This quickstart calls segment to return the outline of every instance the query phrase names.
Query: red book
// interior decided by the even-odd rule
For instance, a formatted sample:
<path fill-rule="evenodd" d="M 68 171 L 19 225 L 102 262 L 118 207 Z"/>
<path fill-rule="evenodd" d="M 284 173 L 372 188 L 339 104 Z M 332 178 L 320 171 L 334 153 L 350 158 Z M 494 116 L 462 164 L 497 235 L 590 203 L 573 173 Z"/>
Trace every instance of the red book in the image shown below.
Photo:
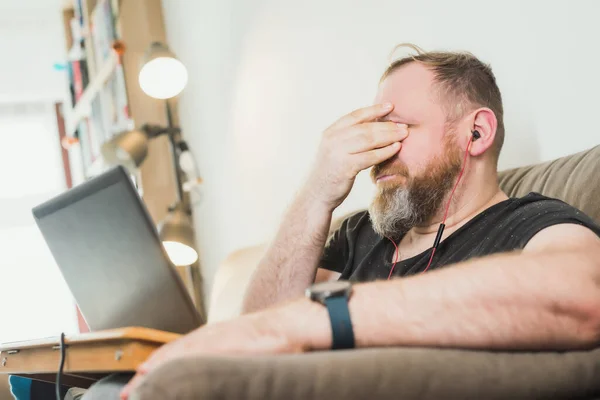
<path fill-rule="evenodd" d="M 81 69 L 81 65 L 79 60 L 73 62 L 73 72 L 75 99 L 77 103 L 83 94 L 84 89 L 83 78 Z"/>

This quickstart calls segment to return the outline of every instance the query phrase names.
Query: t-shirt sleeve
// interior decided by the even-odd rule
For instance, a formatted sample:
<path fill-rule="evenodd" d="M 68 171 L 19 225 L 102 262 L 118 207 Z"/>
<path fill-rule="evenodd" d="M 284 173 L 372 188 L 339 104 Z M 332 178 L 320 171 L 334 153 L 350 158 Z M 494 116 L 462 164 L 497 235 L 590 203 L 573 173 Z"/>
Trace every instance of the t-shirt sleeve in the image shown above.
<path fill-rule="evenodd" d="M 341 273 L 347 268 L 353 265 L 355 249 L 357 238 L 365 224 L 369 222 L 369 215 L 367 210 L 354 213 L 343 220 L 339 228 L 331 234 L 324 250 L 321 260 L 320 267 L 333 271 Z"/>
<path fill-rule="evenodd" d="M 522 219 L 522 223 L 519 227 L 520 233 L 513 238 L 517 241 L 517 248 L 524 248 L 533 237 L 542 230 L 554 225 L 565 224 L 577 224 L 588 228 L 600 237 L 600 226 L 584 213 L 561 200 L 547 198 L 544 200 L 529 204 L 522 209 L 523 214 Z"/>
<path fill-rule="evenodd" d="M 348 218 L 342 222 L 340 227 L 331 234 L 325 247 L 320 263 L 320 267 L 332 271 L 342 273 L 349 257 L 349 244 L 347 238 Z"/>

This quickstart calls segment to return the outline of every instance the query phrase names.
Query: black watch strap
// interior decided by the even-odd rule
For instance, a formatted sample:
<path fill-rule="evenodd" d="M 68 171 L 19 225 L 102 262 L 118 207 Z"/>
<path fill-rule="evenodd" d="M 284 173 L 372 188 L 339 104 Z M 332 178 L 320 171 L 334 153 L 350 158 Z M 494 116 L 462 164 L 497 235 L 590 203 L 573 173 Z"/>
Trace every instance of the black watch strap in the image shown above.
<path fill-rule="evenodd" d="M 328 310 L 332 329 L 332 350 L 354 348 L 355 344 L 354 334 L 349 311 L 347 296 L 331 296 L 333 297 L 326 298 L 324 302 Z"/>

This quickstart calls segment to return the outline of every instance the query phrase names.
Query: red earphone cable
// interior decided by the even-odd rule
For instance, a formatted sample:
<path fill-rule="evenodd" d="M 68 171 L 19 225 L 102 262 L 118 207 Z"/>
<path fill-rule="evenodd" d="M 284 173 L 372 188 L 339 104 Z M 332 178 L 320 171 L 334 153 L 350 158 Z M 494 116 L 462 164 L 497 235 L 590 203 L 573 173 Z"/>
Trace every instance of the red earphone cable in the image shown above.
<path fill-rule="evenodd" d="M 387 279 L 389 280 L 391 277 L 394 270 L 396 263 L 397 265 L 399 255 L 399 251 L 398 246 L 393 240 L 388 237 L 388 240 L 390 240 L 394 246 L 395 250 L 395 252 L 394 261 L 391 269 Z"/>
<path fill-rule="evenodd" d="M 426 268 L 422 271 L 422 273 L 426 272 L 429 268 L 432 262 L 436 249 L 435 246 L 433 249 L 432 247 L 432 252 L 428 263 Z"/>
<path fill-rule="evenodd" d="M 466 167 L 467 162 L 467 158 L 471 144 L 473 140 L 470 139 L 466 149 L 465 154 L 463 160 L 463 165 L 452 191 L 447 203 L 443 220 L 438 231 L 439 238 L 441 241 L 441 236 L 440 231 L 443 232 L 443 227 L 445 224 L 449 210 L 450 204 L 456 190 Z M 392 240 L 389 238 L 387 239 L 391 241 L 395 248 L 395 255 L 393 264 L 387 279 L 391 279 L 393 272 L 398 261 L 399 253 L 398 245 Z M 427 271 L 431 265 L 439 242 L 436 238 L 427 266 L 422 272 L 423 273 Z"/>
<path fill-rule="evenodd" d="M 449 200 L 448 200 L 444 216 L 442 223 L 445 224 L 447 217 L 449 209 L 450 204 L 459 183 L 466 167 L 468 154 L 472 141 L 470 140 L 467 146 L 464 156 L 463 161 L 463 165 L 453 189 L 450 196 Z"/>

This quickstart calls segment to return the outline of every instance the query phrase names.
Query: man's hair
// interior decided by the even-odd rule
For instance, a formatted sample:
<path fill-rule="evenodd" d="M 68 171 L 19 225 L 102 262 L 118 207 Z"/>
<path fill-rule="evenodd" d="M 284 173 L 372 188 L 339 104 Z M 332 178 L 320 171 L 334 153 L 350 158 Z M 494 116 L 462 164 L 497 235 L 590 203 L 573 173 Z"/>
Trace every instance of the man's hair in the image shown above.
<path fill-rule="evenodd" d="M 494 159 L 497 162 L 504 140 L 503 108 L 501 94 L 490 66 L 482 62 L 469 52 L 455 52 L 439 51 L 427 52 L 412 44 L 404 43 L 395 47 L 393 54 L 400 48 L 408 48 L 413 50 L 417 53 L 393 61 L 382 76 L 381 81 L 385 79 L 393 72 L 404 65 L 414 62 L 420 63 L 431 69 L 435 75 L 435 84 L 438 91 L 439 97 L 447 112 L 447 122 L 451 125 L 469 112 L 479 107 L 487 107 L 493 111 L 497 119 L 497 129 L 494 143 L 492 148 Z"/>

